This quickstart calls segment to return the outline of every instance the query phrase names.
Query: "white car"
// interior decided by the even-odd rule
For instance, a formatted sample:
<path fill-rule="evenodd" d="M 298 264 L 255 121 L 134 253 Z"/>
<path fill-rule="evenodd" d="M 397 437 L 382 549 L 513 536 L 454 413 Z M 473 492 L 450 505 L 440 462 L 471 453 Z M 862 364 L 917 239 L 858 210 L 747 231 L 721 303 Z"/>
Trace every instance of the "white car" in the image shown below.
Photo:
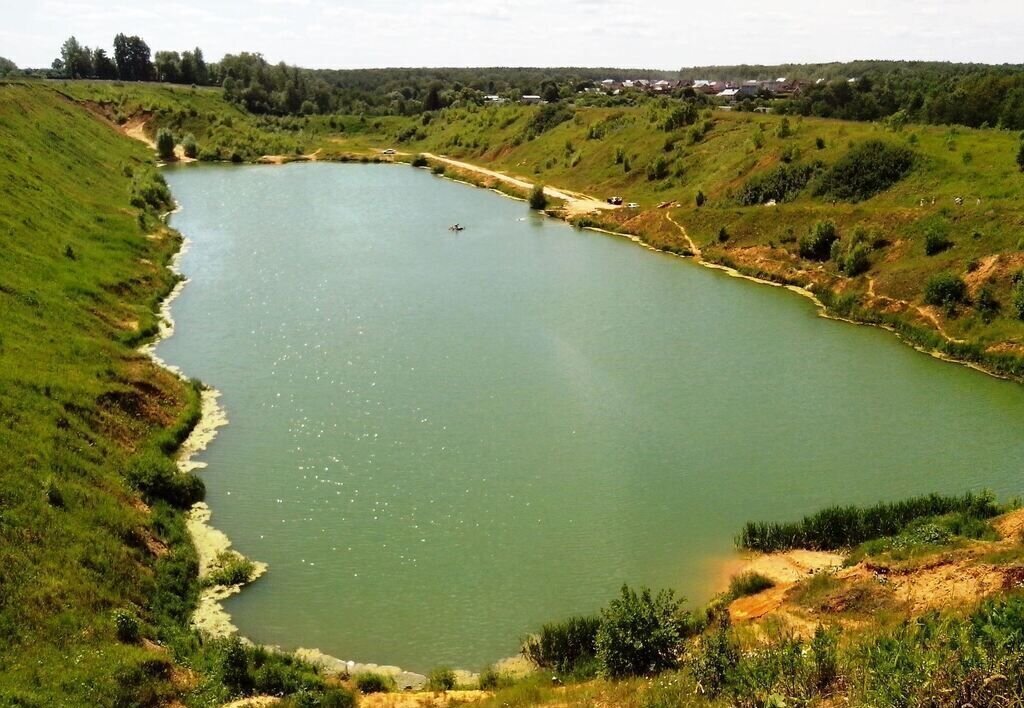
<path fill-rule="evenodd" d="M 631 202 L 627 204 L 627 208 L 632 209 L 637 209 L 641 206 L 637 203 L 635 202 Z"/>
<path fill-rule="evenodd" d="M 396 153 L 395 149 L 388 148 L 388 149 L 383 150 L 383 154 L 386 155 L 392 155 L 396 154 Z"/>

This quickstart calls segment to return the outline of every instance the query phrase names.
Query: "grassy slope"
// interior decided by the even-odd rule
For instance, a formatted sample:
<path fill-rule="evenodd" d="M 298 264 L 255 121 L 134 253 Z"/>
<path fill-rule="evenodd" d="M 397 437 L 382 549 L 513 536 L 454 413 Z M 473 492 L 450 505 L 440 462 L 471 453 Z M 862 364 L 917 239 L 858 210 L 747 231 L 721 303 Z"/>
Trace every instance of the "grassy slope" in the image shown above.
<path fill-rule="evenodd" d="M 0 249 L 4 253 L 0 277 L 0 622 L 0 698 L 43 701 L 60 695 L 67 704 L 97 704 L 117 693 L 117 674 L 129 673 L 155 657 L 152 651 L 115 641 L 112 611 L 123 607 L 145 618 L 154 583 L 153 520 L 125 485 L 121 472 L 133 452 L 179 428 L 194 405 L 193 391 L 131 348 L 141 333 L 153 328 L 155 300 L 173 284 L 163 265 L 178 245 L 174 236 L 147 240 L 129 203 L 131 183 L 124 170 L 142 168 L 152 160 L 145 150 L 121 137 L 77 107 L 51 92 L 0 85 Z"/>
<path fill-rule="evenodd" d="M 520 140 L 535 109 L 512 107 L 474 111 L 447 111 L 443 120 L 434 120 L 406 150 L 427 150 L 519 174 L 538 181 L 603 196 L 618 194 L 648 210 L 662 201 L 678 201 L 671 214 L 705 250 L 705 257 L 772 279 L 803 284 L 814 283 L 847 296 L 841 311 L 866 320 L 883 316 L 922 344 L 941 346 L 941 339 L 915 330 L 936 330 L 936 321 L 950 337 L 978 345 L 976 349 L 951 348 L 953 353 L 970 358 L 989 357 L 989 365 L 1020 372 L 1020 357 L 1024 352 L 1024 323 L 1014 317 L 1010 305 L 1011 276 L 1024 265 L 1019 246 L 1024 233 L 1024 179 L 1013 160 L 1019 136 L 1003 131 L 911 126 L 896 134 L 877 125 L 817 119 L 791 119 L 793 134 L 786 139 L 776 136 L 781 117 L 714 112 L 712 129 L 697 144 L 689 144 L 686 129 L 668 134 L 659 128 L 666 111 L 652 104 L 635 109 L 583 109 L 574 118 L 531 140 Z M 917 166 L 909 176 L 888 191 L 857 205 L 813 197 L 809 188 L 791 203 L 774 207 L 740 207 L 733 197 L 747 180 L 779 165 L 784 151 L 795 148 L 800 154 L 795 162 L 836 162 L 853 144 L 874 138 L 907 144 L 918 154 Z M 891 244 L 872 253 L 870 272 L 851 280 L 842 277 L 831 262 L 823 266 L 798 259 L 796 240 L 822 219 L 835 220 L 843 237 L 860 224 Z M 964 276 L 973 296 L 987 282 L 1004 307 L 990 324 L 968 307 L 951 316 L 934 308 L 922 308 L 922 285 L 930 275 L 946 271 Z M 613 220 L 657 246 L 678 250 L 686 244 L 661 210 L 632 217 L 623 211 Z M 925 229 L 934 222 L 946 228 L 955 246 L 941 255 L 925 256 L 923 243 Z M 669 177 L 649 182 L 644 168 L 660 156 L 669 160 Z M 615 162 L 620 147 L 628 157 L 632 171 Z M 700 210 L 694 204 L 699 189 L 710 199 Z M 717 235 L 723 226 L 731 236 L 727 244 L 718 244 Z M 967 271 L 973 260 L 981 265 L 976 274 Z M 754 147 L 757 133 L 763 134 L 764 146 Z M 964 207 L 954 206 L 955 196 L 965 197 Z M 675 145 L 666 152 L 666 139 L 676 138 Z M 825 141 L 825 149 L 815 147 L 819 137 Z M 593 129 L 602 137 L 587 139 Z"/>

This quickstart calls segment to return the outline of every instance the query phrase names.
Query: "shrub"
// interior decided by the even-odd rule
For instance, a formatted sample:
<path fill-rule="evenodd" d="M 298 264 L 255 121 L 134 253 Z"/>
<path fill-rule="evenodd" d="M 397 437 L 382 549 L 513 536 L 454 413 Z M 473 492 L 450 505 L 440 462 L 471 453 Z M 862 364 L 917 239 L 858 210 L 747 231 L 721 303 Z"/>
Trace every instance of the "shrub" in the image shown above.
<path fill-rule="evenodd" d="M 481 690 L 497 690 L 511 686 L 515 681 L 509 674 L 497 671 L 493 666 L 488 665 L 482 669 L 479 676 L 478 685 Z"/>
<path fill-rule="evenodd" d="M 449 691 L 455 689 L 457 684 L 457 679 L 454 671 L 446 667 L 433 669 L 428 676 L 427 685 L 430 691 L 439 692 Z"/>
<path fill-rule="evenodd" d="M 135 615 L 125 610 L 117 610 L 114 615 L 115 630 L 118 640 L 127 643 L 137 643 L 140 639 L 140 627 L 139 622 Z"/>
<path fill-rule="evenodd" d="M 703 192 L 699 190 L 697 193 L 695 200 L 698 208 L 702 207 L 706 202 L 706 197 Z"/>
<path fill-rule="evenodd" d="M 445 165 L 441 164 L 436 164 L 431 169 L 432 174 L 439 175 L 444 175 L 446 171 Z"/>
<path fill-rule="evenodd" d="M 995 297 L 990 287 L 987 284 L 980 289 L 976 298 L 975 306 L 985 323 L 990 323 L 995 317 L 1001 309 L 1001 304 Z"/>
<path fill-rule="evenodd" d="M 596 636 L 601 623 L 600 618 L 595 616 L 576 616 L 561 622 L 544 624 L 538 634 L 529 636 L 523 643 L 521 653 L 540 668 L 550 669 L 563 673 L 573 673 L 577 667 L 592 662 L 596 655 Z"/>
<path fill-rule="evenodd" d="M 395 690 L 396 685 L 394 679 L 390 676 L 372 672 L 358 673 L 354 678 L 354 682 L 358 690 L 363 694 L 382 693 L 386 693 Z"/>
<path fill-rule="evenodd" d="M 867 271 L 870 267 L 870 257 L 871 247 L 866 243 L 856 243 L 851 246 L 847 252 L 841 253 L 837 259 L 837 265 L 840 271 L 850 277 L 855 277 Z"/>
<path fill-rule="evenodd" d="M 563 104 L 550 103 L 540 107 L 528 123 L 528 131 L 534 135 L 538 135 L 554 128 L 566 121 L 572 119 L 574 115 L 574 111 Z"/>
<path fill-rule="evenodd" d="M 676 599 L 672 590 L 662 590 L 654 597 L 646 587 L 638 593 L 623 585 L 620 597 L 612 601 L 601 613 L 601 622 L 596 637 L 597 658 L 603 675 L 612 678 L 653 674 L 677 667 L 686 629 L 687 614 L 681 609 L 682 601 Z"/>
<path fill-rule="evenodd" d="M 924 300 L 926 304 L 945 307 L 951 307 L 966 300 L 967 292 L 966 283 L 959 277 L 950 273 L 941 273 L 933 276 L 926 282 L 924 290 Z"/>
<path fill-rule="evenodd" d="M 411 160 L 411 165 L 418 168 L 421 167 L 425 167 L 428 165 L 428 161 L 426 157 L 422 154 L 418 154 Z"/>
<path fill-rule="evenodd" d="M 548 200 L 544 191 L 544 187 L 540 184 L 536 184 L 533 188 L 529 196 L 528 202 L 531 209 L 538 210 L 544 210 L 548 205 Z"/>
<path fill-rule="evenodd" d="M 647 165 L 646 172 L 647 180 L 652 181 L 661 180 L 668 176 L 669 172 L 669 163 L 664 157 L 660 156 Z"/>
<path fill-rule="evenodd" d="M 696 122 L 699 116 L 699 112 L 695 104 L 690 102 L 685 102 L 674 107 L 665 120 L 661 125 L 661 129 L 666 132 L 670 132 L 686 126 L 691 125 Z"/>
<path fill-rule="evenodd" d="M 216 562 L 218 567 L 202 580 L 205 587 L 221 586 L 230 586 L 242 584 L 248 582 L 251 578 L 255 569 L 253 564 L 250 560 L 239 554 L 231 551 L 224 551 L 218 555 Z"/>
<path fill-rule="evenodd" d="M 740 192 L 739 199 L 740 203 L 746 206 L 763 204 L 771 200 L 778 202 L 786 201 L 796 197 L 806 186 L 816 172 L 821 168 L 818 163 L 811 165 L 791 165 L 783 164 L 768 172 L 754 177 L 747 181 Z"/>
<path fill-rule="evenodd" d="M 937 224 L 931 224 L 925 235 L 925 241 L 924 243 L 926 255 L 931 256 L 936 255 L 950 248 L 954 244 L 947 238 L 945 229 Z"/>
<path fill-rule="evenodd" d="M 221 673 L 224 684 L 233 691 L 244 692 L 251 688 L 252 682 L 249 670 L 249 657 L 244 646 L 238 637 L 232 637 L 226 642 L 221 660 Z"/>
<path fill-rule="evenodd" d="M 1011 299 L 1015 314 L 1019 319 L 1024 320 L 1024 278 L 1021 273 L 1017 273 L 1014 277 L 1013 281 L 1013 285 L 1011 293 Z"/>
<path fill-rule="evenodd" d="M 1016 160 L 1020 171 L 1024 172 L 1024 141 L 1022 141 L 1017 154 Z"/>
<path fill-rule="evenodd" d="M 734 577 L 730 581 L 728 595 L 733 598 L 738 598 L 756 594 L 775 586 L 775 582 L 769 578 L 759 573 L 752 571 L 748 571 Z"/>
<path fill-rule="evenodd" d="M 783 117 L 777 129 L 777 137 L 784 139 L 790 137 L 792 134 L 791 126 L 787 117 Z"/>
<path fill-rule="evenodd" d="M 806 235 L 799 240 L 799 255 L 803 258 L 810 260 L 825 261 L 830 258 L 832 245 L 838 240 L 838 234 L 834 222 L 824 221 L 815 224 L 810 234 Z"/>
<path fill-rule="evenodd" d="M 183 151 L 185 156 L 194 160 L 198 155 L 199 151 L 196 139 L 192 133 L 186 135 L 182 142 Z"/>
<path fill-rule="evenodd" d="M 156 146 L 159 157 L 163 159 L 172 159 L 174 156 L 175 142 L 173 134 L 167 128 L 162 128 L 158 130 L 156 141 Z"/>
<path fill-rule="evenodd" d="M 740 661 L 739 649 L 725 626 L 706 633 L 701 638 L 699 648 L 690 661 L 690 668 L 701 689 L 710 696 L 718 695 L 725 686 L 728 675 Z"/>
<path fill-rule="evenodd" d="M 205 494 L 205 487 L 201 479 L 194 475 L 180 471 L 173 461 L 158 452 L 148 452 L 136 458 L 126 473 L 127 480 L 143 497 L 146 502 L 151 504 L 160 499 L 175 507 L 186 508 L 203 499 Z"/>
<path fill-rule="evenodd" d="M 894 185 L 910 172 L 914 163 L 914 153 L 908 148 L 878 140 L 870 140 L 853 147 L 824 174 L 816 192 L 817 196 L 826 196 L 854 202 L 868 199 Z"/>
<path fill-rule="evenodd" d="M 817 137 L 815 141 L 816 149 L 821 150 L 825 149 L 826 145 L 825 140 L 821 137 Z"/>
<path fill-rule="evenodd" d="M 722 226 L 718 232 L 717 239 L 720 243 L 724 243 L 729 240 L 730 236 L 726 227 Z"/>

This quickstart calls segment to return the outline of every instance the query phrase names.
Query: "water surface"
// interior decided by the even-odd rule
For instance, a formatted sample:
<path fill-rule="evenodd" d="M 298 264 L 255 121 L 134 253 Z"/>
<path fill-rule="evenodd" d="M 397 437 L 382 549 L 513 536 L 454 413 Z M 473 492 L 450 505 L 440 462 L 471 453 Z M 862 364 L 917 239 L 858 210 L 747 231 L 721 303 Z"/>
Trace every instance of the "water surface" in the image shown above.
<path fill-rule="evenodd" d="M 171 222 L 192 241 L 181 265 L 191 281 L 173 307 L 178 332 L 158 348 L 161 356 L 221 390 L 231 423 L 202 457 L 213 520 L 246 555 L 270 563 L 269 574 L 226 604 L 238 627 L 253 641 L 319 648 L 336 656 L 424 670 L 439 664 L 475 668 L 516 651 L 518 638 L 544 621 L 599 608 L 623 582 L 673 588 L 695 601 L 708 599 L 711 561 L 725 556 L 745 519 L 787 519 L 833 502 L 868 502 L 926 492 L 957 492 L 986 487 L 1004 496 L 1022 492 L 1024 400 L 1021 387 L 915 353 L 886 332 L 819 319 L 810 303 L 785 291 L 747 282 L 529 213 L 525 205 L 404 167 L 309 164 L 278 167 L 207 166 L 168 170 L 168 180 L 183 209 Z M 468 228 L 458 235 L 446 229 L 455 220 Z"/>

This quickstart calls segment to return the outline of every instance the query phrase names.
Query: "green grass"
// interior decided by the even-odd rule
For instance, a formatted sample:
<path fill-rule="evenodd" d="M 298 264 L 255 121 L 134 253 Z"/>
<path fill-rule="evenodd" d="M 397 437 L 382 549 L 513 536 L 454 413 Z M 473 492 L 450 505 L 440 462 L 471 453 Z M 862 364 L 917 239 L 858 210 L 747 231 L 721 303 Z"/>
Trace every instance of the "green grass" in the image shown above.
<path fill-rule="evenodd" d="M 163 226 L 158 214 L 171 206 L 170 197 L 146 146 L 118 134 L 108 123 L 45 83 L 0 83 L 0 363 L 0 686 L 0 706 L 147 706 L 183 701 L 190 705 L 214 705 L 255 690 L 326 696 L 325 682 L 311 667 L 290 657 L 201 640 L 187 626 L 198 594 L 197 559 L 180 510 L 201 494 L 202 484 L 178 471 L 169 458 L 199 419 L 199 387 L 162 370 L 134 348 L 157 332 L 156 306 L 177 281 L 165 266 L 180 244 L 179 236 Z M 227 681 L 227 659 L 235 659 L 236 686 Z"/>
<path fill-rule="evenodd" d="M 769 578 L 759 573 L 753 571 L 749 571 L 733 577 L 730 581 L 727 595 L 733 599 L 757 594 L 775 586 L 775 582 Z"/>

